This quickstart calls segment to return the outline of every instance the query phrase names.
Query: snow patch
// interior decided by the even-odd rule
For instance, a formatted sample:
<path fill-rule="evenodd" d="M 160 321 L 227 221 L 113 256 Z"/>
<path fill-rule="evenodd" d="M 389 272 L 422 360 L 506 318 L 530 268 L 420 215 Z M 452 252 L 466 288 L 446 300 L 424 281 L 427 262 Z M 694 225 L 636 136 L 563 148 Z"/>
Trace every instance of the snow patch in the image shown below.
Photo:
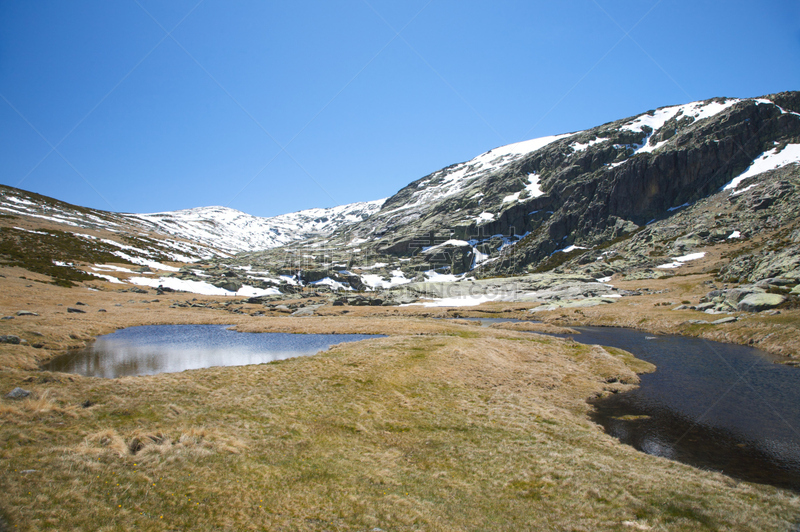
<path fill-rule="evenodd" d="M 442 247 L 449 246 L 455 246 L 457 247 L 468 246 L 471 244 L 466 241 L 454 239 L 451 239 L 439 244 L 432 246 L 427 247 L 423 247 L 422 251 L 426 253 L 430 251 L 434 251 Z"/>
<path fill-rule="evenodd" d="M 35 234 L 44 235 L 50 235 L 50 233 L 39 231 L 31 230 L 18 227 L 15 226 L 14 229 L 18 230 Z"/>
<path fill-rule="evenodd" d="M 483 212 L 475 218 L 475 224 L 482 224 L 494 221 L 496 215 L 492 213 L 488 212 Z"/>
<path fill-rule="evenodd" d="M 86 272 L 92 275 L 101 278 L 102 278 L 112 283 L 117 284 L 125 284 L 124 282 L 117 278 L 110 275 L 100 274 L 93 272 Z"/>
<path fill-rule="evenodd" d="M 254 297 L 266 295 L 279 295 L 280 291 L 275 288 L 261 289 L 246 285 L 236 292 L 229 291 L 212 285 L 208 283 L 200 281 L 183 280 L 170 277 L 161 277 L 157 279 L 140 277 L 134 277 L 127 280 L 132 284 L 156 288 L 160 286 L 176 290 L 204 295 L 237 296 L 248 297 Z"/>
<path fill-rule="evenodd" d="M 777 147 L 763 153 L 757 158 L 753 162 L 750 167 L 723 187 L 722 190 L 731 190 L 733 194 L 739 194 L 756 186 L 752 185 L 738 192 L 736 189 L 745 179 L 772 170 L 792 164 L 800 163 L 800 144 L 788 144 L 779 153 Z"/>
<path fill-rule="evenodd" d="M 340 290 L 353 290 L 353 288 L 342 283 L 338 281 L 334 280 L 329 277 L 310 283 L 313 285 L 327 285 L 333 290 L 339 291 Z"/>
<path fill-rule="evenodd" d="M 156 261 L 142 258 L 140 257 L 133 257 L 121 251 L 115 251 L 113 254 L 131 263 L 143 265 L 157 270 L 178 272 L 180 269 L 176 267 L 165 265 Z"/>
<path fill-rule="evenodd" d="M 428 178 L 418 183 L 410 201 L 404 205 L 389 211 L 383 211 L 384 215 L 432 203 L 444 198 L 455 194 L 463 190 L 478 177 L 494 172 L 530 153 L 540 149 L 558 140 L 572 136 L 578 133 L 565 134 L 539 138 L 499 147 L 482 154 L 469 161 L 451 166 L 431 174 Z"/>
<path fill-rule="evenodd" d="M 673 257 L 673 262 L 657 266 L 657 268 L 664 269 L 672 269 L 677 268 L 681 266 L 686 262 L 696 260 L 704 257 L 706 253 L 704 252 L 694 253 L 685 255 L 680 257 Z"/>
<path fill-rule="evenodd" d="M 595 145 L 610 140 L 607 138 L 597 138 L 584 144 L 576 142 L 570 145 L 570 148 L 575 152 L 582 152 L 591 147 Z"/>
<path fill-rule="evenodd" d="M 667 211 L 671 211 L 670 212 L 678 210 L 684 207 L 690 206 L 691 204 L 687 202 L 681 205 L 673 207 L 668 208 Z"/>
<path fill-rule="evenodd" d="M 113 271 L 123 273 L 137 273 L 127 268 L 111 265 L 95 265 L 91 268 L 96 271 Z"/>
<path fill-rule="evenodd" d="M 412 280 L 406 278 L 404 273 L 400 270 L 393 270 L 391 273 L 391 277 L 388 281 L 381 276 L 373 274 L 365 275 L 361 277 L 363 283 L 373 289 L 386 289 L 405 284 L 410 283 Z"/>

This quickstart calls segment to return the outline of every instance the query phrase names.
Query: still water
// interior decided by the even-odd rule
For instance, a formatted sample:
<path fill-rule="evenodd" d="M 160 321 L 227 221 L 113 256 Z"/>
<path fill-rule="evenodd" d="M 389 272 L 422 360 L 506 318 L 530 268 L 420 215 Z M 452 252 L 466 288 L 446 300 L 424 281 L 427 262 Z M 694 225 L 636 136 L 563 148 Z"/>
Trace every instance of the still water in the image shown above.
<path fill-rule="evenodd" d="M 646 453 L 665 457 L 703 468 L 719 471 L 740 479 L 800 490 L 800 370 L 774 363 L 774 357 L 753 348 L 679 336 L 660 336 L 633 330 L 614 328 L 575 327 L 581 334 L 572 336 L 577 342 L 612 346 L 624 349 L 657 366 L 655 373 L 641 375 L 641 386 L 635 390 L 595 402 L 594 421 L 603 426 L 608 433 Z"/>
<path fill-rule="evenodd" d="M 335 344 L 379 337 L 379 335 L 341 334 L 240 333 L 228 329 L 230 325 L 157 325 L 126 328 L 98 338 L 92 345 L 57 358 L 45 365 L 42 369 L 106 378 L 176 372 L 218 366 L 235 366 L 264 363 L 293 357 L 312 355 Z"/>

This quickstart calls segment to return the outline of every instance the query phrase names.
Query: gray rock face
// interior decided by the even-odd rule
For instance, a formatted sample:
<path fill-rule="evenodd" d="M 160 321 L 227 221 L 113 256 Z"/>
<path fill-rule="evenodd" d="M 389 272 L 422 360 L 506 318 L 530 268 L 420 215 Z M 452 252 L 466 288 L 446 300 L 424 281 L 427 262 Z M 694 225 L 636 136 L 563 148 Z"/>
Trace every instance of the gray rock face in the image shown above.
<path fill-rule="evenodd" d="M 655 131 L 636 125 L 642 115 L 612 122 L 574 135 L 567 135 L 526 153 L 506 146 L 486 153 L 472 160 L 438 170 L 404 187 L 368 218 L 309 246 L 324 249 L 328 264 L 342 263 L 349 269 L 378 262 L 403 268 L 408 280 L 427 270 L 456 274 L 468 271 L 477 278 L 551 271 L 556 273 L 584 271 L 597 278 L 638 269 L 639 278 L 656 278 L 675 274 L 655 267 L 711 244 L 735 243 L 788 220 L 800 219 L 800 164 L 770 171 L 770 179 L 758 178 L 758 187 L 736 196 L 718 194 L 721 187 L 748 168 L 757 155 L 800 139 L 800 119 L 768 101 L 796 104 L 800 93 L 781 93 L 758 101 L 751 99 L 732 102 L 718 114 L 699 120 L 683 110 Z M 720 275 L 751 282 L 768 277 L 786 277 L 794 271 L 800 278 L 800 231 L 790 249 L 774 245 L 769 256 L 760 249 L 733 259 L 730 271 L 720 271 Z M 274 266 L 280 252 L 249 256 L 242 260 Z M 725 103 L 725 98 L 700 104 Z M 469 243 L 445 245 L 449 240 Z M 723 217 L 718 211 L 723 207 L 728 210 Z M 679 112 L 661 109 L 659 113 Z"/>
<path fill-rule="evenodd" d="M 19 387 L 15 387 L 11 392 L 6 395 L 6 398 L 13 399 L 20 399 L 28 397 L 31 395 L 31 392 L 26 390 Z"/>
<path fill-rule="evenodd" d="M 776 307 L 785 301 L 786 297 L 780 294 L 758 293 L 752 293 L 743 298 L 736 307 L 740 310 L 750 312 L 758 312 Z"/>
<path fill-rule="evenodd" d="M 228 291 L 235 292 L 242 288 L 243 284 L 239 279 L 222 279 L 214 282 L 213 285 L 217 287 Z"/>
<path fill-rule="evenodd" d="M 751 312 L 759 312 L 776 307 L 786 301 L 788 297 L 781 294 L 769 293 L 759 286 L 766 284 L 770 289 L 779 286 L 773 279 L 767 279 L 764 283 L 760 282 L 753 285 L 743 285 L 736 288 L 712 290 L 701 299 L 701 303 L 695 309 L 711 313 L 740 311 Z"/>

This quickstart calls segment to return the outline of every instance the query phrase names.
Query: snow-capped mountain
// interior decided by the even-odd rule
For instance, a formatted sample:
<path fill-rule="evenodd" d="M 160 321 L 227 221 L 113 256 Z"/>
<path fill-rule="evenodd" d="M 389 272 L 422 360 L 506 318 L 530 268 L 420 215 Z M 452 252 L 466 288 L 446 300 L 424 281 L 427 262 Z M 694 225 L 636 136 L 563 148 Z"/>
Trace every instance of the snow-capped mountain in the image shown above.
<path fill-rule="evenodd" d="M 800 131 L 800 114 L 792 110 L 799 93 L 786 93 L 760 98 L 720 98 L 661 108 L 584 131 L 530 140 L 490 150 L 469 161 L 444 168 L 409 184 L 384 202 L 382 209 L 366 222 L 339 230 L 341 243 L 354 242 L 388 254 L 410 254 L 453 238 L 477 242 L 503 235 L 510 242 L 536 232 L 537 249 L 527 260 L 539 260 L 570 244 L 615 238 L 667 213 L 668 209 L 709 195 L 740 174 L 760 156 L 780 147 L 783 156 L 771 156 L 786 165 L 795 161 L 793 148 L 783 149 Z"/>
<path fill-rule="evenodd" d="M 306 282 L 351 288 L 387 288 L 412 282 L 458 276 L 498 276 L 566 267 L 600 279 L 630 268 L 659 268 L 699 254 L 697 247 L 734 243 L 762 231 L 773 231 L 783 247 L 753 243 L 753 251 L 732 261 L 728 273 L 738 278 L 796 271 L 800 274 L 800 100 L 800 91 L 755 98 L 719 98 L 656 109 L 583 131 L 535 139 L 493 149 L 468 161 L 440 169 L 407 185 L 388 199 L 262 218 L 219 206 L 150 214 L 122 214 L 83 208 L 0 185 L 0 212 L 8 229 L 41 235 L 60 225 L 77 238 L 105 248 L 104 262 L 113 257 L 167 271 L 175 266 L 158 267 L 157 262 L 211 262 L 203 272 L 186 269 L 171 274 L 174 281 L 195 282 L 189 276 L 217 275 L 214 286 L 229 285 L 237 275 L 262 284 L 262 291 L 281 288 L 300 269 Z M 26 228 L 14 227 L 16 216 L 27 218 Z"/>
<path fill-rule="evenodd" d="M 754 202 L 769 195 L 765 205 L 784 205 L 774 218 L 793 224 L 800 214 L 789 200 L 796 196 L 785 182 L 777 193 L 775 180 L 800 180 L 800 92 L 788 92 L 757 98 L 719 98 L 659 108 L 582 131 L 524 141 L 490 150 L 469 161 L 448 166 L 411 183 L 386 200 L 381 209 L 365 221 L 342 227 L 317 245 L 325 245 L 327 265 L 346 264 L 351 272 L 359 265 L 384 264 L 387 273 L 401 267 L 407 274 L 433 270 L 484 276 L 539 271 L 562 264 L 568 255 L 582 264 L 598 263 L 598 277 L 606 277 L 621 261 L 609 266 L 594 249 L 606 249 L 639 233 L 649 235 L 651 248 L 637 259 L 637 264 L 669 262 L 669 242 L 657 244 L 663 237 L 671 242 L 695 231 L 703 233 L 696 241 L 742 233 L 763 224 L 765 216 L 740 211 L 723 215 L 722 209 L 681 217 L 680 227 L 673 222 L 679 213 L 694 212 L 703 201 Z M 241 258 L 264 267 L 279 264 L 268 252 Z"/>
<path fill-rule="evenodd" d="M 360 222 L 379 210 L 385 199 L 368 202 L 362 202 L 329 208 L 315 208 L 268 218 L 253 216 L 231 208 L 217 206 L 148 214 L 130 214 L 125 216 L 157 231 L 193 241 L 231 253 L 263 250 L 285 245 L 293 242 L 331 233 L 344 226 Z"/>
<path fill-rule="evenodd" d="M 21 216 L 52 227 L 64 226 L 65 231 L 87 238 L 99 231 L 110 241 L 116 242 L 123 248 L 136 239 L 138 246 L 131 250 L 138 255 L 157 255 L 163 260 L 188 262 L 220 256 L 228 256 L 245 251 L 258 251 L 288 244 L 294 241 L 327 235 L 344 226 L 360 222 L 379 210 L 384 200 L 356 203 L 329 208 L 316 208 L 267 218 L 254 216 L 226 207 L 205 207 L 169 212 L 145 214 L 116 213 L 80 207 L 38 194 L 0 185 L 0 213 L 12 216 Z"/>

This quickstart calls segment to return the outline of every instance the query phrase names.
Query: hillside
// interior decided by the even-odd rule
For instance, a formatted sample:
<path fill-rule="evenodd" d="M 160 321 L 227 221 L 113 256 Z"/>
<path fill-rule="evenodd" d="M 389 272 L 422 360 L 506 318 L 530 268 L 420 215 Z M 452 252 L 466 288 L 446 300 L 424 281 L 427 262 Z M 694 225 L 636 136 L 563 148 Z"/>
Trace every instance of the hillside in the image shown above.
<path fill-rule="evenodd" d="M 671 392 L 707 411 L 697 418 L 674 411 L 676 438 L 647 435 L 647 445 L 629 446 L 591 418 L 601 400 L 645 388 L 654 366 L 621 349 L 580 344 L 581 326 L 629 327 L 646 345 L 676 334 L 758 347 L 769 360 L 800 367 L 800 92 L 755 99 L 717 99 L 655 110 L 588 130 L 507 145 L 417 179 L 389 199 L 263 218 L 216 206 L 154 214 L 115 213 L 86 208 L 0 185 L 0 455 L 7 466 L 0 480 L 0 528 L 97 530 L 111 527 L 136 529 L 439 530 L 795 530 L 800 512 L 795 439 L 775 439 L 769 430 L 757 441 L 706 422 L 724 395 L 747 406 L 765 423 L 788 424 L 757 390 L 777 383 L 771 364 L 752 365 L 740 373 L 712 343 L 685 337 L 710 353 L 710 396 L 704 401 L 693 381 L 677 380 Z M 211 324 L 240 333 L 383 334 L 305 357 L 119 378 L 103 378 L 48 370 L 46 363 L 122 328 Z M 672 452 L 682 443 L 721 457 L 732 447 L 754 477 L 686 460 Z M 631 431 L 656 417 L 646 411 L 612 417 L 619 430 Z M 192 350 L 149 352 L 149 357 L 176 360 Z M 693 366 L 678 344 L 672 354 L 678 366 Z M 776 387 L 782 406 L 791 410 L 796 400 Z M 718 385 L 716 372 L 730 372 L 734 385 Z"/>
<path fill-rule="evenodd" d="M 87 280 L 89 275 L 114 283 L 214 295 L 267 296 L 281 297 L 311 285 L 333 301 L 335 292 L 372 291 L 372 304 L 408 304 L 433 293 L 434 299 L 462 298 L 468 292 L 476 298 L 542 299 L 531 293 L 550 288 L 556 281 L 589 284 L 580 297 L 619 296 L 607 281 L 663 278 L 681 274 L 691 263 L 720 281 L 750 284 L 777 279 L 774 289 L 786 296 L 800 280 L 800 225 L 797 208 L 800 172 L 800 92 L 787 92 L 755 99 L 720 98 L 661 108 L 583 131 L 530 140 L 490 150 L 469 161 L 449 166 L 410 183 L 388 199 L 262 218 L 217 206 L 154 214 L 123 214 L 87 209 L 4 186 L 0 198 L 6 256 L 22 256 L 24 246 L 36 246 L 36 239 L 50 239 L 48 259 L 36 266 L 38 273 L 61 273 L 64 280 Z M 504 290 L 501 278 L 515 275 L 518 285 L 515 293 L 489 294 Z M 459 283 L 442 294 L 442 283 Z"/>
<path fill-rule="evenodd" d="M 591 277 L 605 277 L 634 268 L 649 270 L 704 246 L 722 243 L 739 244 L 764 229 L 782 231 L 785 256 L 797 256 L 797 239 L 788 238 L 797 219 L 797 189 L 800 166 L 800 93 L 795 92 L 748 99 L 720 98 L 658 109 L 580 132 L 537 139 L 491 150 L 469 161 L 444 168 L 405 186 L 364 222 L 343 227 L 328 237 L 296 243 L 305 249 L 318 249 L 317 260 L 298 261 L 291 266 L 323 271 L 384 264 L 370 275 L 380 274 L 384 286 L 433 277 L 432 273 L 481 277 L 522 274 L 552 270 L 581 272 Z M 767 250 L 753 242 L 753 271 L 740 260 L 731 274 L 752 282 L 767 269 L 775 275 L 800 272 L 791 264 L 779 261 L 774 267 L 758 266 Z M 237 256 L 237 263 L 280 270 L 293 248 Z"/>

